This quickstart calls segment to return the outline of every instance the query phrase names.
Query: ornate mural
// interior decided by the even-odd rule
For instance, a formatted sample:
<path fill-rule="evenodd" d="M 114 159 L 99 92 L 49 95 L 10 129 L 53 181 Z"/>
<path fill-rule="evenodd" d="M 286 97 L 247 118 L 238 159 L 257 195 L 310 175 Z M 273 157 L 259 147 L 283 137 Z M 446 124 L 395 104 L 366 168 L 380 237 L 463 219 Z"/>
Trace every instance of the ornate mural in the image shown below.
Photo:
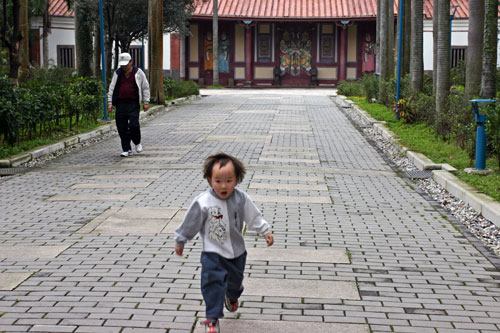
<path fill-rule="evenodd" d="M 293 76 L 298 76 L 304 74 L 309 74 L 312 64 L 312 53 L 311 55 L 312 47 L 310 37 L 308 32 L 296 32 L 284 31 L 280 43 L 280 62 L 281 76 L 287 73 Z"/>

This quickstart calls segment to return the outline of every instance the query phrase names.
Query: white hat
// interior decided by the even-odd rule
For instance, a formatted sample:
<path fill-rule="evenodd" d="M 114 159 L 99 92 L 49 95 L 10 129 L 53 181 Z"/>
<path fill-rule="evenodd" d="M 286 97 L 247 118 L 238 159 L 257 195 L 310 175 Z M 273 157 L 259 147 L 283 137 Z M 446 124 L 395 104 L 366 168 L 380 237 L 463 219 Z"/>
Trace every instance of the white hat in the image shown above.
<path fill-rule="evenodd" d="M 124 66 L 128 65 L 128 64 L 131 60 L 132 59 L 130 54 L 128 53 L 121 53 L 119 56 L 118 65 L 120 66 Z"/>

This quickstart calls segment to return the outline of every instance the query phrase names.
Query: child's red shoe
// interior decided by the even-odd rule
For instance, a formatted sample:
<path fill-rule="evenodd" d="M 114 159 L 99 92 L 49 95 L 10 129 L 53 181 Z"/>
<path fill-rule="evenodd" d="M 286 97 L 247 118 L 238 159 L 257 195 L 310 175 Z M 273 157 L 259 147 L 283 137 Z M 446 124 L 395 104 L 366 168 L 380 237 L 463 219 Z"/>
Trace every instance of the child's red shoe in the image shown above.
<path fill-rule="evenodd" d="M 208 319 L 200 323 L 205 326 L 205 333 L 220 333 L 220 330 L 219 323 L 218 319 Z"/>
<path fill-rule="evenodd" d="M 238 308 L 238 300 L 231 300 L 226 294 L 225 299 L 225 306 L 227 310 L 231 312 L 235 312 Z"/>

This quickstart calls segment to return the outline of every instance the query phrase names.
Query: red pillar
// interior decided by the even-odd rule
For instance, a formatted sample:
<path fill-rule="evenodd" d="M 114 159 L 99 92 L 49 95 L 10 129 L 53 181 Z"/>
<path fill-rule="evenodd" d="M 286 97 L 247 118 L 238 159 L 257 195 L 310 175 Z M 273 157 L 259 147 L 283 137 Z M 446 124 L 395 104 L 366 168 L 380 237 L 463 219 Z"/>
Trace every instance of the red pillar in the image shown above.
<path fill-rule="evenodd" d="M 175 33 L 171 33 L 170 37 L 170 50 L 171 68 L 172 72 L 174 70 L 180 71 L 180 42 L 179 35 Z"/>
<path fill-rule="evenodd" d="M 338 82 L 343 81 L 345 81 L 346 77 L 346 65 L 347 43 L 347 26 L 346 28 L 345 26 L 341 28 L 340 37 L 340 46 L 339 65 L 339 69 Z"/>
<path fill-rule="evenodd" d="M 246 63 L 245 67 L 246 85 L 252 85 L 252 77 L 253 79 L 252 70 L 252 35 L 251 26 L 247 25 L 246 28 L 246 38 L 245 36 L 246 44 L 246 54 L 245 59 Z"/>

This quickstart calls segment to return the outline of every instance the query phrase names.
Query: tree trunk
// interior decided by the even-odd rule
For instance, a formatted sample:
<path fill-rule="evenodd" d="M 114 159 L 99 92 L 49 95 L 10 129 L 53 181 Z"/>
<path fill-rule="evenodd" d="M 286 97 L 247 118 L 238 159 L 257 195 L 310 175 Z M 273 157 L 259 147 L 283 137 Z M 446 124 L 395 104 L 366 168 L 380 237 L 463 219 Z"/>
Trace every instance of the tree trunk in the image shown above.
<path fill-rule="evenodd" d="M 158 104 L 165 104 L 165 97 L 163 85 L 163 7 L 162 9 L 163 4 L 161 0 L 149 0 L 148 14 L 149 30 L 149 41 L 148 45 L 149 49 L 149 73 L 150 81 L 151 101 Z"/>
<path fill-rule="evenodd" d="M 388 55 L 387 59 L 389 72 L 388 78 L 392 78 L 395 74 L 395 25 L 394 4 L 394 0 L 388 0 L 387 13 L 386 19 L 388 20 L 387 27 L 388 27 L 387 32 L 388 43 L 387 48 Z"/>
<path fill-rule="evenodd" d="M 386 81 L 389 79 L 389 71 L 387 58 L 389 57 L 388 46 L 389 42 L 388 37 L 388 21 L 387 17 L 388 13 L 387 7 L 389 3 L 389 0 L 380 0 L 380 11 L 377 16 L 380 16 L 380 27 L 379 36 L 380 44 L 379 48 L 380 52 L 380 60 L 379 58 L 380 68 L 379 96 L 379 100 L 383 103 L 387 103 L 387 95 L 384 83 Z"/>
<path fill-rule="evenodd" d="M 29 46 L 29 30 L 28 7 L 28 0 L 20 0 L 19 17 L 19 23 L 20 31 L 22 38 L 20 42 L 19 50 L 20 66 L 21 71 L 20 74 L 21 79 L 23 80 L 28 77 L 30 68 L 29 55 L 30 55 Z"/>
<path fill-rule="evenodd" d="M 410 66 L 411 48 L 411 39 L 407 37 L 411 35 L 411 0 L 398 0 L 400 1 L 404 1 L 403 30 L 403 46 L 401 75 L 403 77 L 409 73 Z"/>
<path fill-rule="evenodd" d="M 438 52 L 437 54 L 438 46 L 438 19 L 439 13 L 438 9 L 439 5 L 439 0 L 434 0 L 433 3 L 433 86 L 434 92 L 436 92 L 437 72 L 437 64 Z"/>
<path fill-rule="evenodd" d="M 97 22 L 94 25 L 94 76 L 96 77 L 100 77 L 102 73 L 101 72 L 101 45 L 100 40 L 101 36 L 100 31 L 100 24 L 101 23 Z"/>
<path fill-rule="evenodd" d="M 217 86 L 218 84 L 219 86 L 219 54 L 218 39 L 219 41 L 218 34 L 218 4 L 217 0 L 213 0 L 213 40 L 213 85 Z"/>
<path fill-rule="evenodd" d="M 482 87 L 481 95 L 485 98 L 490 98 L 492 99 L 496 97 L 496 81 L 497 47 L 498 42 L 497 38 L 498 30 L 498 0 L 486 0 L 484 28 L 484 41 L 483 60 L 481 89 Z"/>
<path fill-rule="evenodd" d="M 444 137 L 447 135 L 448 121 L 445 116 L 446 110 L 447 100 L 450 88 L 450 13 L 450 5 L 449 0 L 436 0 L 439 2 L 438 31 L 437 67 L 436 90 L 436 134 Z"/>
<path fill-rule="evenodd" d="M 19 45 L 22 38 L 20 31 L 19 20 L 20 8 L 20 4 L 19 0 L 12 0 L 12 6 L 9 8 L 7 6 L 7 1 L 2 1 L 2 18 L 5 23 L 11 14 L 13 18 L 13 26 L 9 29 L 13 32 L 8 33 L 6 24 L 1 25 L 1 41 L 4 47 L 8 48 L 9 70 L 9 77 L 14 85 L 18 85 L 20 61 L 19 56 Z M 9 14 L 9 10 L 10 8 L 11 12 Z"/>
<path fill-rule="evenodd" d="M 380 76 L 380 65 L 381 51 L 380 53 L 381 47 L 380 48 L 381 38 L 381 2 L 384 0 L 377 0 L 377 6 L 376 27 L 376 38 L 375 55 L 375 59 L 376 63 L 375 68 L 375 73 L 379 74 Z"/>
<path fill-rule="evenodd" d="M 423 87 L 423 0 L 411 0 L 411 10 L 413 14 L 411 18 L 411 43 L 410 66 L 411 86 L 415 92 L 420 92 Z"/>
<path fill-rule="evenodd" d="M 93 76 L 92 67 L 93 49 L 92 30 L 93 22 L 88 8 L 85 8 L 81 0 L 76 2 L 75 7 L 75 33 L 76 55 L 76 68 L 79 76 L 86 77 Z"/>
<path fill-rule="evenodd" d="M 48 68 L 49 66 L 49 47 L 48 36 L 50 32 L 51 24 L 50 16 L 49 11 L 49 4 L 50 6 L 49 0 L 46 0 L 44 4 L 44 11 L 42 21 L 43 28 L 42 37 L 42 47 L 43 55 L 42 64 L 43 68 Z"/>
<path fill-rule="evenodd" d="M 468 43 L 466 63 L 466 73 L 465 94 L 467 99 L 470 99 L 479 96 L 481 88 L 481 77 L 483 48 L 484 18 L 485 3 L 484 0 L 469 0 L 469 18 L 468 39 Z"/>

